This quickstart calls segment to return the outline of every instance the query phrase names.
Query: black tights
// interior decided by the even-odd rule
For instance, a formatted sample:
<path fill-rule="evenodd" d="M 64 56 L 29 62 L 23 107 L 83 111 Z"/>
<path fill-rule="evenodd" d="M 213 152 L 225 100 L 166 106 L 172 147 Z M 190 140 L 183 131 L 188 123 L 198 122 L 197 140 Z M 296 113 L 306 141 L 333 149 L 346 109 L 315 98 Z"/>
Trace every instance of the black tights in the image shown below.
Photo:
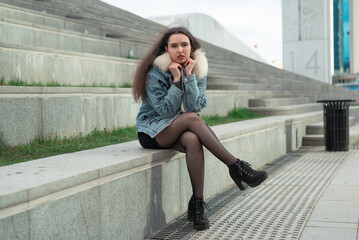
<path fill-rule="evenodd" d="M 203 145 L 214 155 L 220 160 L 227 165 L 230 165 L 236 162 L 236 158 L 227 151 L 204 121 L 195 113 L 182 113 L 170 125 L 158 134 L 155 138 L 158 143 L 161 147 L 167 147 L 171 146 L 178 151 L 186 153 L 186 158 L 187 166 L 191 181 L 194 196 L 201 198 L 203 197 L 204 175 L 204 160 Z"/>

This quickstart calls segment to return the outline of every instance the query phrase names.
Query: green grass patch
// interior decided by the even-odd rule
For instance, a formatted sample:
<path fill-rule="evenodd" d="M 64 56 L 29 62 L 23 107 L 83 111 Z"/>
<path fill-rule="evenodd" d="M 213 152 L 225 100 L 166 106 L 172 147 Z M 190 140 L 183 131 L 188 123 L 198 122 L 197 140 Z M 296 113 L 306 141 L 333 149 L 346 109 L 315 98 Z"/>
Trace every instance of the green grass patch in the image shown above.
<path fill-rule="evenodd" d="M 86 84 L 77 85 L 65 84 L 61 84 L 57 82 L 46 83 L 38 82 L 33 82 L 29 83 L 19 78 L 14 78 L 8 81 L 7 82 L 4 76 L 2 76 L 0 80 L 0 85 L 3 86 L 11 86 L 40 87 L 97 87 L 116 88 L 132 88 L 132 84 L 126 83 L 121 86 L 117 86 L 114 84 L 107 85 L 97 84 L 88 85 Z"/>
<path fill-rule="evenodd" d="M 45 139 L 38 139 L 27 145 L 11 147 L 0 147 L 0 166 L 8 165 L 56 155 L 80 151 L 110 145 L 131 141 L 137 139 L 137 134 L 134 126 L 111 131 L 100 131 L 96 130 L 87 136 L 83 137 L 75 137 L 62 139 L 55 137 L 51 139 L 43 140 Z M 243 108 L 231 110 L 226 117 L 215 116 L 203 117 L 204 120 L 211 126 L 233 122 L 263 117 L 256 114 L 254 114 Z"/>
<path fill-rule="evenodd" d="M 132 85 L 128 83 L 123 84 L 121 87 L 124 88 L 132 88 Z"/>
<path fill-rule="evenodd" d="M 203 119 L 211 126 L 222 124 L 252 119 L 264 117 L 251 112 L 246 109 L 242 108 L 237 108 L 230 111 L 227 116 L 224 117 L 215 115 L 216 116 L 202 116 Z"/>
<path fill-rule="evenodd" d="M 137 135 L 135 127 L 129 127 L 123 128 L 111 132 L 103 131 L 94 131 L 89 135 L 85 137 L 76 137 L 65 139 L 54 138 L 48 140 L 38 139 L 27 145 L 11 147 L 0 147 L 0 166 L 8 165 L 46 157 L 68 153 L 110 145 L 131 141 L 137 139 Z"/>
<path fill-rule="evenodd" d="M 0 80 L 0 86 L 3 85 L 5 85 L 6 84 L 5 79 L 5 78 L 3 75 Z"/>

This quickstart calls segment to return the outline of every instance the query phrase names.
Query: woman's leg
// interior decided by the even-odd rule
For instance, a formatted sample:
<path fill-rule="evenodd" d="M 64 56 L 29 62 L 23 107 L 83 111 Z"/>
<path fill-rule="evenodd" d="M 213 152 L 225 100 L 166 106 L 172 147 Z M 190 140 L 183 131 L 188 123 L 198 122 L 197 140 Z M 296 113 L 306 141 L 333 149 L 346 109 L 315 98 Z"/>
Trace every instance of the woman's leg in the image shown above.
<path fill-rule="evenodd" d="M 201 142 L 196 134 L 190 131 L 186 131 L 180 136 L 178 140 L 173 146 L 173 148 L 181 152 L 186 152 L 186 157 L 187 167 L 190 177 L 193 193 L 193 194 L 188 204 L 187 219 L 194 224 L 194 228 L 198 230 L 203 230 L 209 228 L 209 221 L 205 214 L 205 204 L 203 200 L 204 173 L 204 156 L 203 147 Z"/>
<path fill-rule="evenodd" d="M 173 147 L 175 149 L 181 152 L 186 152 L 186 159 L 187 167 L 189 174 L 193 191 L 193 195 L 198 198 L 203 198 L 204 174 L 204 155 L 203 148 L 202 144 L 199 139 L 194 133 L 190 131 L 186 131 L 180 136 L 178 140 Z"/>
<path fill-rule="evenodd" d="M 167 147 L 171 146 L 176 143 L 176 142 L 183 133 L 190 131 L 194 133 L 199 139 L 202 144 L 214 155 L 228 166 L 236 163 L 237 159 L 226 150 L 202 119 L 195 113 L 183 113 L 178 116 L 172 123 L 155 137 L 155 138 L 159 145 L 163 147 Z"/>

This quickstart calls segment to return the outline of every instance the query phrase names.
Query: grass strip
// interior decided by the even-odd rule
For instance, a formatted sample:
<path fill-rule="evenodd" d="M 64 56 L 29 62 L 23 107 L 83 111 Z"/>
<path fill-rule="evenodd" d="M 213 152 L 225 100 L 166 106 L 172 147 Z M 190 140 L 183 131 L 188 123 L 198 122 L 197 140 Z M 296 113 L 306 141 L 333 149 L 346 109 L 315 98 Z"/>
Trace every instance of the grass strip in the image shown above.
<path fill-rule="evenodd" d="M 86 137 L 75 137 L 64 139 L 56 138 L 44 140 L 42 139 L 38 139 L 26 145 L 11 147 L 0 148 L 0 166 L 8 165 L 46 157 L 68 153 L 110 145 L 126 142 L 137 139 L 137 135 L 135 127 L 129 127 L 125 128 L 121 128 L 110 132 L 106 131 L 94 131 Z"/>
<path fill-rule="evenodd" d="M 7 82 L 3 76 L 0 79 L 0 86 L 12 86 L 33 87 L 85 87 L 114 88 L 132 88 L 132 85 L 128 83 L 124 83 L 124 84 L 120 86 L 116 86 L 115 84 L 106 85 L 96 84 L 89 85 L 85 84 L 77 85 L 67 84 L 63 84 L 56 82 L 47 83 L 37 82 L 33 82 L 29 83 L 19 78 L 14 78 L 8 81 Z"/>
<path fill-rule="evenodd" d="M 241 121 L 246 120 L 259 118 L 264 117 L 259 115 L 258 115 L 246 109 L 242 108 L 238 108 L 231 110 L 225 117 L 216 115 L 214 116 L 203 116 L 202 118 L 211 126 Z"/>
<path fill-rule="evenodd" d="M 41 158 L 84 150 L 110 145 L 131 141 L 137 139 L 137 135 L 135 127 L 125 127 L 127 128 L 122 128 L 112 131 L 100 131 L 96 130 L 87 136 L 83 137 L 75 137 L 62 139 L 58 138 L 46 139 L 39 139 L 35 140 L 28 145 L 24 145 L 12 147 L 0 147 L 0 166 L 3 166 L 28 161 Z M 211 126 L 233 122 L 263 117 L 252 113 L 245 109 L 235 109 L 230 111 L 226 117 L 215 116 L 203 117 L 204 120 Z"/>

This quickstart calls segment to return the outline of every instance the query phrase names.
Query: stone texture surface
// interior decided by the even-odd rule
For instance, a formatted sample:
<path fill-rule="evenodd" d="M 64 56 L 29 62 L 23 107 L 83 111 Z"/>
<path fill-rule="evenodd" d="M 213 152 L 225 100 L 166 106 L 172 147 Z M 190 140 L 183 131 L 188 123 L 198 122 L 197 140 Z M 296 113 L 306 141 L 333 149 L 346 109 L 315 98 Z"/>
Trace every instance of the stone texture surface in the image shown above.
<path fill-rule="evenodd" d="M 301 240 L 314 239 L 341 239 L 356 240 L 358 236 L 359 196 L 358 190 L 359 188 L 359 178 L 357 172 L 359 165 L 358 161 L 359 155 L 357 151 L 353 153 L 351 152 L 346 158 L 343 164 L 336 173 L 334 178 L 327 187 L 315 207 L 301 236 Z"/>
<path fill-rule="evenodd" d="M 93 208 L 84 210 L 83 200 L 86 205 L 90 205 L 92 201 L 96 200 L 92 194 L 88 194 L 81 202 L 81 194 L 71 195 L 42 205 L 30 210 L 30 223 L 31 239 L 90 239 L 88 231 L 93 232 L 91 227 L 98 226 L 90 221 L 94 219 L 87 219 L 86 217 L 85 211 L 96 211 L 100 213 L 98 205 Z M 97 205 L 99 199 L 97 196 Z M 96 232 L 100 232 L 98 228 Z"/>
<path fill-rule="evenodd" d="M 0 224 L 7 226 L 11 223 L 11 218 L 22 215 L 28 217 L 29 230 L 31 235 L 31 239 L 47 239 L 51 236 L 63 239 L 99 239 L 112 239 L 116 238 L 125 239 L 129 236 L 136 238 L 142 238 L 160 228 L 187 210 L 187 205 L 192 192 L 184 155 L 171 150 L 150 150 L 141 148 L 137 141 L 46 158 L 0 168 L 0 194 L 2 201 L 0 211 Z M 288 116 L 252 120 L 213 127 L 214 131 L 223 142 L 224 146 L 234 155 L 251 163 L 256 167 L 260 167 L 285 154 L 286 141 L 284 127 Z M 207 199 L 233 184 L 228 174 L 228 168 L 205 149 L 205 184 L 204 195 Z M 292 116 L 298 122 L 314 117 L 309 114 Z M 261 152 L 260 147 L 273 146 L 274 138 L 278 147 L 270 147 L 271 154 Z M 10 227 L 4 234 L 11 237 L 15 229 Z M 19 229 L 22 234 L 27 235 L 26 231 Z M 141 226 L 139 230 L 132 226 Z M 256 141 L 260 137 L 260 142 Z"/>
<path fill-rule="evenodd" d="M 135 125 L 135 119 L 139 109 L 140 105 L 134 101 L 129 89 L 124 90 L 107 88 L 103 89 L 79 88 L 70 88 L 32 87 L 28 89 L 24 87 L 17 89 L 10 87 L 1 87 L 0 92 L 6 93 L 1 95 L 0 102 L 2 109 L 0 116 L 4 116 L 0 124 L 0 136 L 4 145 L 10 145 L 25 144 L 39 137 L 68 137 L 81 135 L 85 136 L 95 130 L 111 130 L 123 127 Z M 202 115 L 224 115 L 239 104 L 241 97 L 236 97 L 234 92 L 224 92 L 210 91 L 208 94 L 209 101 L 216 103 L 208 106 Z M 66 95 L 64 92 L 70 92 Z"/>
<path fill-rule="evenodd" d="M 24 144 L 42 136 L 42 126 L 41 103 L 41 99 L 37 97 L 28 98 L 24 97 L 7 98 L 2 96 L 0 99 L 0 120 L 0 145 L 3 146 L 20 144 Z"/>
<path fill-rule="evenodd" d="M 25 240 L 30 239 L 30 232 L 29 227 L 30 223 L 29 216 L 28 212 L 23 212 L 0 220 L 0 233 L 1 239 L 6 239 L 13 240 L 11 239 L 21 240 Z"/>
<path fill-rule="evenodd" d="M 136 60 L 110 57 L 102 57 L 95 55 L 87 54 L 78 55 L 75 53 L 69 52 L 47 53 L 40 48 L 36 48 L 26 51 L 20 51 L 14 47 L 2 47 L 0 53 L 1 58 L 7 59 L 7 61 L 0 61 L 1 68 L 7 70 L 1 73 L 7 81 L 17 77 L 28 83 L 38 83 L 49 84 L 54 83 L 76 85 L 108 85 L 121 86 L 126 83 L 131 83 L 136 66 Z"/>

